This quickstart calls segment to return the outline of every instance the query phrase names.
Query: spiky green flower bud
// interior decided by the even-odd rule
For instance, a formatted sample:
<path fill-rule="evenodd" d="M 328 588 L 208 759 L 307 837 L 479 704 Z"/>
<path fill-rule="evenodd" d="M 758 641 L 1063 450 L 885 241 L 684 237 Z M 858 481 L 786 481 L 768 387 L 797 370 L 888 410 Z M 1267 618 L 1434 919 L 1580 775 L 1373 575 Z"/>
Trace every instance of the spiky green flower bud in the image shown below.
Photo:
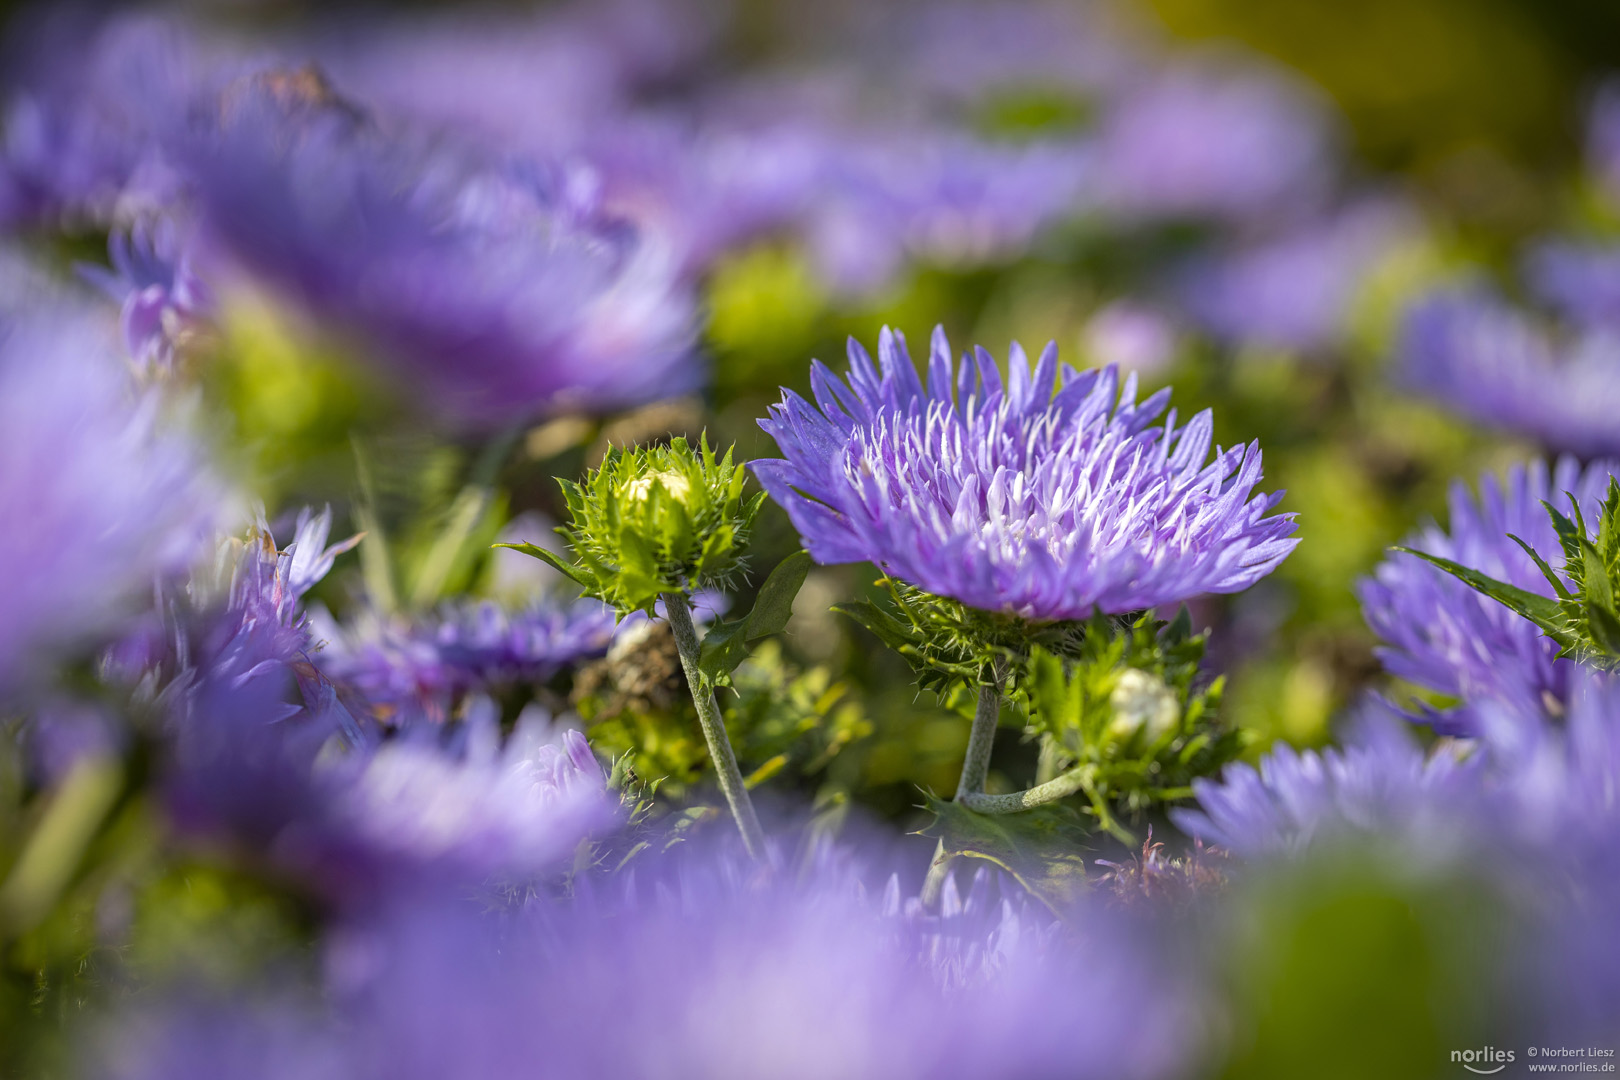
<path fill-rule="evenodd" d="M 731 451 L 718 458 L 704 437 L 695 451 L 683 437 L 665 446 L 612 448 L 601 466 L 578 483 L 561 480 L 571 522 L 557 531 L 569 541 L 575 560 L 570 562 L 531 544 L 506 545 L 547 561 L 579 583 L 587 595 L 600 598 L 622 612 L 649 611 L 662 593 L 690 594 L 705 588 L 729 588 L 735 575 L 744 569 L 747 541 L 765 494 L 743 498 L 746 472 L 733 464 Z"/>

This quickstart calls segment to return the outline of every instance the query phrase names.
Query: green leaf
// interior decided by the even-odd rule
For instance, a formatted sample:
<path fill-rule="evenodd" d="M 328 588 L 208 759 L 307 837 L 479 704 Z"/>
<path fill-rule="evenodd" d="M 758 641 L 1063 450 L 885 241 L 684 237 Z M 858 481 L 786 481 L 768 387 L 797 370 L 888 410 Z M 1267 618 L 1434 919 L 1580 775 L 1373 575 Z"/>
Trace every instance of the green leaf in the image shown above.
<path fill-rule="evenodd" d="M 516 550 L 547 563 L 567 576 L 581 586 L 589 588 L 593 583 L 588 575 L 578 567 L 558 554 L 530 543 L 495 543 L 492 548 L 507 548 Z"/>
<path fill-rule="evenodd" d="M 981 815 L 957 804 L 927 796 L 927 806 L 936 819 L 919 833 L 939 839 L 946 853 L 988 860 L 1014 876 L 1026 889 L 1060 916 L 1067 914 L 1087 889 L 1084 862 L 1077 849 L 1085 834 L 1073 809 L 1053 805 L 1011 815 Z"/>
<path fill-rule="evenodd" d="M 1502 603 L 1535 623 L 1550 634 L 1560 630 L 1562 614 L 1558 601 L 1497 580 L 1454 561 L 1398 545 L 1394 550 L 1416 556 L 1446 571 L 1478 591 Z"/>
<path fill-rule="evenodd" d="M 911 628 L 876 605 L 866 601 L 853 601 L 832 606 L 831 610 L 850 618 L 878 637 L 885 645 L 902 652 L 909 648 L 914 649 L 916 644 Z"/>
<path fill-rule="evenodd" d="M 1614 605 L 1614 595 L 1602 555 L 1591 541 L 1583 539 L 1580 541 L 1583 564 L 1583 592 L 1588 604 L 1612 609 Z"/>
<path fill-rule="evenodd" d="M 748 641 L 783 631 L 792 615 L 792 605 L 809 571 L 812 561 L 808 553 L 801 550 L 784 559 L 776 566 L 762 585 L 755 603 L 746 618 Z"/>
<path fill-rule="evenodd" d="M 746 619 L 739 619 L 714 623 L 705 633 L 701 648 L 699 667 L 701 673 L 711 686 L 724 685 L 728 677 L 748 656 L 748 648 L 746 642 Z"/>
<path fill-rule="evenodd" d="M 742 618 L 715 623 L 705 634 L 700 657 L 700 671 L 712 686 L 724 685 L 728 677 L 749 655 L 747 642 L 783 631 L 791 617 L 793 601 L 808 572 L 810 559 L 807 553 L 801 551 L 783 560 L 766 579 L 751 611 Z"/>
<path fill-rule="evenodd" d="M 1601 648 L 1612 656 L 1620 656 L 1620 617 L 1617 617 L 1611 605 L 1600 603 L 1589 597 L 1585 610 L 1592 638 Z"/>
<path fill-rule="evenodd" d="M 1552 586 L 1559 598 L 1563 600 L 1569 600 L 1573 598 L 1561 579 L 1535 550 L 1523 540 L 1517 536 L 1511 533 L 1507 536 L 1522 548 L 1534 562 Z"/>
<path fill-rule="evenodd" d="M 1566 562 L 1576 562 L 1579 558 L 1579 543 L 1584 534 L 1584 524 L 1578 527 L 1576 523 L 1561 513 L 1548 501 L 1542 499 L 1542 505 L 1548 514 L 1565 556 Z M 1579 505 L 1572 494 L 1567 493 L 1577 517 L 1580 513 Z"/>

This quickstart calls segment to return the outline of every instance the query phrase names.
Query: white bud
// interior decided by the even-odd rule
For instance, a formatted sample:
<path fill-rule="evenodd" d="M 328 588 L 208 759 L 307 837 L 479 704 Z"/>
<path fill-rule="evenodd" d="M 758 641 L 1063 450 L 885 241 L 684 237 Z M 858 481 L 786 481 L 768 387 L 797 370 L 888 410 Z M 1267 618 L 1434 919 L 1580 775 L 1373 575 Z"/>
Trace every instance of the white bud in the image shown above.
<path fill-rule="evenodd" d="M 1180 708 L 1175 694 L 1161 679 L 1147 672 L 1132 668 L 1121 674 L 1110 696 L 1113 717 L 1108 728 L 1109 735 L 1120 742 L 1128 741 L 1141 732 L 1145 743 L 1151 744 L 1173 729 L 1179 720 Z"/>

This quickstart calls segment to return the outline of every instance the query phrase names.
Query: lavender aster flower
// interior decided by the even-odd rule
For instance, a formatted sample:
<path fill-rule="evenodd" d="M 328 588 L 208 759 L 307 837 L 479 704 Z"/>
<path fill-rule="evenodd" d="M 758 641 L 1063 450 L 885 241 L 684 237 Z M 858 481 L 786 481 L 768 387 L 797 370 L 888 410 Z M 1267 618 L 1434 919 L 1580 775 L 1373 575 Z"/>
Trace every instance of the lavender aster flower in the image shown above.
<path fill-rule="evenodd" d="M 109 239 L 110 271 L 95 267 L 81 267 L 81 272 L 121 306 L 121 323 L 127 348 L 138 372 L 146 376 L 171 371 L 188 342 L 204 329 L 214 314 L 214 299 L 210 289 L 195 272 L 179 225 L 171 218 L 138 220 L 127 232 L 114 232 Z"/>
<path fill-rule="evenodd" d="M 233 263 L 369 345 L 368 358 L 396 369 L 431 408 L 467 424 L 499 424 L 562 408 L 614 408 L 689 389 L 698 382 L 691 351 L 693 316 L 690 295 L 676 279 L 676 255 L 655 236 L 599 211 L 591 172 L 522 161 L 486 162 L 449 146 L 420 146 L 407 132 L 395 138 L 337 97 L 315 72 L 263 73 L 227 96 L 225 121 L 215 136 L 189 139 L 185 156 L 199 190 L 205 234 Z"/>
<path fill-rule="evenodd" d="M 1435 692 L 1458 699 L 1460 707 L 1447 711 L 1427 711 L 1422 719 L 1448 734 L 1477 733 L 1477 704 L 1488 701 L 1524 704 L 1539 710 L 1544 700 L 1563 701 L 1574 662 L 1555 659 L 1558 648 L 1533 623 L 1414 555 L 1392 554 L 1358 589 L 1367 623 L 1385 643 L 1377 652 L 1390 673 Z M 1566 492 L 1577 496 L 1585 514 L 1594 515 L 1618 462 L 1598 462 L 1584 469 L 1566 456 L 1549 469 L 1544 460 L 1511 469 L 1503 483 L 1488 475 L 1481 479 L 1477 499 L 1461 481 L 1454 484 L 1449 497 L 1449 532 L 1433 524 L 1405 540 L 1406 546 L 1449 559 L 1529 591 L 1551 596 L 1550 585 L 1531 559 L 1507 534 L 1514 534 L 1539 551 L 1557 551 L 1557 539 L 1541 501 L 1567 506 Z"/>
<path fill-rule="evenodd" d="M 1397 350 L 1408 382 L 1449 407 L 1492 424 L 1523 432 L 1551 447 L 1588 457 L 1620 451 L 1620 336 L 1604 330 L 1577 330 L 1564 337 L 1553 335 L 1488 292 L 1479 289 L 1446 290 L 1426 298 L 1408 315 Z"/>
<path fill-rule="evenodd" d="M 11 568 L 0 585 L 0 682 L 9 682 L 52 647 L 71 645 L 82 636 L 112 629 L 135 597 L 151 588 L 157 576 L 184 570 L 211 531 L 217 490 L 200 467 L 200 454 L 182 434 L 168 429 L 156 398 L 134 398 L 113 345 L 88 314 L 58 303 L 29 317 L 12 319 L 0 310 L 0 520 L 0 563 Z"/>
<path fill-rule="evenodd" d="M 1305 209 L 1321 191 L 1329 162 L 1329 141 L 1320 106 L 1303 87 L 1271 72 L 1193 61 L 1167 67 L 1120 94 L 1105 115 L 1097 149 L 1100 170 L 1099 201 L 1104 209 L 1140 218 L 1208 217 L 1223 220 L 1274 219 L 1278 214 Z"/>
<path fill-rule="evenodd" d="M 350 1012 L 359 1043 L 378 1074 L 410 1078 L 508 1075 L 540 1059 L 558 1076 L 942 1078 L 1016 1072 L 1021 1074 L 1132 1078 L 1172 1075 L 1186 1062 L 1191 1021 L 1187 988 L 1169 981 L 1161 963 L 1126 934 L 1099 935 L 1083 947 L 1011 947 L 1003 970 L 969 986 L 946 989 L 843 873 L 813 866 L 802 873 L 761 879 L 758 869 L 733 881 L 710 862 L 671 886 L 642 889 L 622 903 L 532 906 L 506 921 L 474 920 L 464 908 L 414 906 L 355 942 Z"/>
<path fill-rule="evenodd" d="M 489 601 L 465 605 L 407 623 L 373 618 L 348 631 L 331 625 L 324 631 L 329 642 L 319 665 L 334 679 L 356 689 L 371 705 L 398 720 L 417 714 L 433 720 L 445 720 L 457 701 L 467 694 L 516 683 L 544 681 L 573 662 L 604 654 L 615 635 L 614 611 L 598 601 L 584 600 L 566 604 L 543 602 L 510 614 Z"/>
<path fill-rule="evenodd" d="M 1273 570 L 1295 545 L 1291 515 L 1266 516 L 1282 496 L 1252 494 L 1262 475 L 1258 444 L 1209 453 L 1213 421 L 1207 410 L 1178 430 L 1173 410 L 1161 427 L 1153 424 L 1168 402 L 1168 389 L 1138 404 L 1134 375 L 1120 387 L 1117 369 L 1060 370 L 1054 345 L 1044 350 L 1032 375 L 1023 351 L 1014 344 L 1007 379 L 985 351 L 955 369 L 943 330 L 935 330 L 926 393 L 900 336 L 885 329 L 879 341 L 880 374 L 863 348 L 851 341 L 848 384 L 818 362 L 811 368 L 817 408 L 790 390 L 760 425 L 776 438 L 786 458 L 753 463 L 761 483 L 787 510 L 812 555 L 822 563 L 870 561 L 902 581 L 980 609 L 1039 620 L 1084 618 L 1097 607 L 1116 613 L 1169 604 L 1204 593 L 1238 591 Z"/>
<path fill-rule="evenodd" d="M 1428 756 L 1396 719 L 1374 704 L 1363 718 L 1363 729 L 1347 748 L 1300 751 L 1282 744 L 1265 757 L 1257 768 L 1244 764 L 1230 765 L 1220 780 L 1195 779 L 1193 786 L 1199 809 L 1172 809 L 1175 824 L 1196 837 L 1251 858 L 1296 854 L 1311 844 L 1352 835 L 1385 839 L 1401 835 L 1432 854 L 1434 841 L 1454 832 L 1455 821 L 1468 821 L 1468 800 L 1476 796 L 1481 759 L 1463 760 L 1444 748 Z"/>
<path fill-rule="evenodd" d="M 1222 339 L 1288 349 L 1308 349 L 1330 343 L 1343 334 L 1348 311 L 1369 271 L 1390 251 L 1400 236 L 1411 233 L 1415 223 L 1403 207 L 1386 203 L 1368 203 L 1258 242 L 1234 245 L 1190 265 L 1181 276 L 1180 290 L 1191 314 Z"/>
<path fill-rule="evenodd" d="M 1547 241 L 1534 248 L 1525 259 L 1524 276 L 1531 291 L 1562 316 L 1582 326 L 1620 329 L 1620 248 L 1570 241 Z"/>

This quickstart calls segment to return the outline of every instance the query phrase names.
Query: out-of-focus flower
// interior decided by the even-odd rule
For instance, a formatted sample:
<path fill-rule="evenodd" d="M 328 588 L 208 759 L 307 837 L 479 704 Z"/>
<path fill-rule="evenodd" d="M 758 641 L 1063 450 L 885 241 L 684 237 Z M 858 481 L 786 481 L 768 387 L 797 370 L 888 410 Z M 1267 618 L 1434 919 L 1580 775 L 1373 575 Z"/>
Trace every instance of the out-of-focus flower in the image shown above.
<path fill-rule="evenodd" d="M 1323 110 L 1304 87 L 1269 73 L 1192 61 L 1167 67 L 1116 96 L 1102 120 L 1096 154 L 1100 174 L 1097 205 L 1106 212 L 1151 219 L 1189 217 L 1223 220 L 1270 219 L 1308 209 L 1322 192 L 1330 159 Z"/>
<path fill-rule="evenodd" d="M 23 316 L 0 311 L 0 519 L 0 563 L 11 568 L 0 587 L 0 682 L 12 681 L 52 648 L 72 645 L 83 636 L 113 629 L 131 610 L 130 600 L 152 587 L 157 576 L 182 571 L 199 552 L 212 529 L 222 492 L 202 470 L 199 451 L 179 432 L 169 429 L 158 399 L 134 395 L 114 344 L 89 314 L 60 302 Z"/>
<path fill-rule="evenodd" d="M 432 411 L 463 423 L 498 424 L 557 410 L 618 407 L 689 389 L 699 379 L 692 352 L 693 310 L 689 291 L 677 281 L 676 255 L 657 237 L 599 211 L 590 171 L 517 160 L 486 162 L 448 146 L 426 146 L 408 133 L 391 134 L 340 99 L 316 72 L 262 72 L 229 92 L 218 131 L 186 139 L 185 162 L 197 188 L 204 235 L 228 260 L 367 344 L 367 357 L 394 370 Z"/>
<path fill-rule="evenodd" d="M 1554 659 L 1559 648 L 1530 621 L 1431 564 L 1405 553 L 1392 554 L 1358 589 L 1367 623 L 1385 642 L 1378 655 L 1390 673 L 1432 691 L 1458 699 L 1458 707 L 1443 711 L 1425 710 L 1420 719 L 1449 734 L 1477 734 L 1478 706 L 1488 701 L 1540 709 L 1545 701 L 1564 702 L 1572 661 Z M 1573 459 L 1563 458 L 1550 470 L 1543 460 L 1510 470 L 1504 483 L 1489 475 L 1482 478 L 1477 500 L 1463 482 L 1454 483 L 1449 497 L 1449 532 L 1434 524 L 1406 539 L 1406 546 L 1452 560 L 1494 578 L 1542 595 L 1551 595 L 1551 587 L 1532 559 L 1507 534 L 1515 535 L 1539 551 L 1557 550 L 1557 540 L 1542 501 L 1567 504 L 1565 493 L 1574 493 L 1587 516 L 1595 514 L 1617 464 L 1599 461 L 1583 470 Z"/>
<path fill-rule="evenodd" d="M 1166 368 L 1173 358 L 1177 343 L 1177 331 L 1168 315 L 1149 307 L 1128 301 L 1115 301 L 1098 310 L 1089 321 L 1084 332 L 1084 345 L 1087 356 L 1099 366 L 1114 366 L 1144 375 L 1156 374 Z"/>
<path fill-rule="evenodd" d="M 1462 760 L 1454 749 L 1442 747 L 1430 756 L 1403 729 L 1401 722 L 1373 703 L 1357 739 L 1342 749 L 1300 751 L 1282 744 L 1255 766 L 1231 764 L 1218 782 L 1202 779 L 1192 782 L 1199 809 L 1172 809 L 1172 818 L 1184 831 L 1247 858 L 1293 855 L 1311 844 L 1356 837 L 1382 842 L 1405 838 L 1413 850 L 1434 854 L 1439 844 L 1455 837 L 1454 819 L 1467 820 L 1472 798 L 1478 801 L 1481 758 Z"/>
<path fill-rule="evenodd" d="M 1407 381 L 1453 410 L 1535 437 L 1548 447 L 1588 456 L 1620 452 L 1620 335 L 1600 330 L 1575 330 L 1566 337 L 1557 337 L 1491 294 L 1480 289 L 1446 290 L 1424 299 L 1408 316 L 1397 348 Z"/>
<path fill-rule="evenodd" d="M 97 267 L 81 267 L 81 272 L 121 306 L 121 320 L 126 346 L 138 372 L 146 377 L 171 372 L 185 346 L 206 328 L 214 313 L 215 301 L 211 291 L 194 271 L 177 223 L 171 218 L 138 220 L 127 232 L 114 232 L 109 240 L 110 271 Z"/>
<path fill-rule="evenodd" d="M 1371 202 L 1256 242 L 1239 244 L 1195 262 L 1183 274 L 1179 288 L 1191 314 L 1223 340 L 1278 348 L 1307 349 L 1330 343 L 1343 334 L 1348 311 L 1369 271 L 1414 227 L 1412 216 L 1399 206 Z"/>
<path fill-rule="evenodd" d="M 1043 621 L 1087 617 L 1096 607 L 1119 613 L 1173 603 L 1205 592 L 1238 592 L 1274 569 L 1295 545 L 1291 515 L 1266 516 L 1281 495 L 1252 495 L 1262 476 L 1258 444 L 1218 452 L 1210 461 L 1211 415 L 1205 411 L 1178 431 L 1173 411 L 1162 426 L 1152 426 L 1167 404 L 1168 390 L 1137 404 L 1134 375 L 1121 388 L 1115 368 L 1060 372 L 1054 345 L 1045 349 L 1033 374 L 1020 347 L 1013 346 L 1006 384 L 995 361 L 982 349 L 956 369 L 943 331 L 935 331 L 926 393 L 900 335 L 885 330 L 879 342 L 880 373 L 864 349 L 851 341 L 848 384 L 816 361 L 811 373 L 818 408 L 791 391 L 761 424 L 787 456 L 753 463 L 763 486 L 785 507 L 813 556 L 822 563 L 871 561 L 899 580 L 979 609 Z"/>
<path fill-rule="evenodd" d="M 7 80 L 15 83 L 0 126 L 0 225 L 109 224 L 170 208 L 184 188 L 184 179 L 167 154 L 159 132 L 184 111 L 193 94 L 208 81 L 211 65 L 177 23 L 146 17 L 118 18 L 97 25 L 81 10 L 55 17 L 35 19 L 28 26 L 30 47 L 7 55 L 17 61 Z"/>
<path fill-rule="evenodd" d="M 543 681 L 574 662 L 602 655 L 614 639 L 615 619 L 612 609 L 597 601 L 583 600 L 566 604 L 545 601 L 511 613 L 490 602 L 471 603 L 407 623 L 372 616 L 351 629 L 322 624 L 327 644 L 320 657 L 320 667 L 336 681 L 355 688 L 374 708 L 401 722 L 415 715 L 442 722 L 464 695 L 519 683 Z"/>
<path fill-rule="evenodd" d="M 486 699 L 470 712 L 459 753 L 445 747 L 428 732 L 383 743 L 349 761 L 317 766 L 313 781 L 321 812 L 293 826 L 277 845 L 281 853 L 310 863 L 302 868 L 325 889 L 342 882 L 360 900 L 375 901 L 384 889 L 482 882 L 492 876 L 541 874 L 565 860 L 585 834 L 612 821 L 614 804 L 605 791 L 605 776 L 583 736 L 574 730 L 554 731 L 548 717 L 535 706 L 527 709 L 503 744 L 494 705 Z"/>
<path fill-rule="evenodd" d="M 738 876 L 732 860 L 709 859 L 679 878 L 639 889 L 632 899 L 549 908 L 537 904 L 505 923 L 473 920 L 463 911 L 417 907 L 356 948 L 356 984 L 349 996 L 357 1039 L 379 1074 L 404 1077 L 505 1076 L 542 1055 L 557 1075 L 659 1075 L 671 1077 L 967 1077 L 1011 1068 L 1019 1073 L 1131 1078 L 1166 1075 L 1185 1062 L 1193 1032 L 1187 987 L 1170 982 L 1160 961 L 1126 934 L 1088 934 L 1084 948 L 1029 938 L 1007 943 L 1001 968 L 950 990 L 898 929 L 841 873 L 813 869 L 761 879 L 757 866 Z M 610 1010 L 625 1037 L 579 1037 Z"/>
<path fill-rule="evenodd" d="M 1525 259 L 1524 274 L 1527 284 L 1537 297 L 1560 314 L 1580 325 L 1620 330 L 1620 248 L 1570 241 L 1547 241 L 1534 248 Z"/>

